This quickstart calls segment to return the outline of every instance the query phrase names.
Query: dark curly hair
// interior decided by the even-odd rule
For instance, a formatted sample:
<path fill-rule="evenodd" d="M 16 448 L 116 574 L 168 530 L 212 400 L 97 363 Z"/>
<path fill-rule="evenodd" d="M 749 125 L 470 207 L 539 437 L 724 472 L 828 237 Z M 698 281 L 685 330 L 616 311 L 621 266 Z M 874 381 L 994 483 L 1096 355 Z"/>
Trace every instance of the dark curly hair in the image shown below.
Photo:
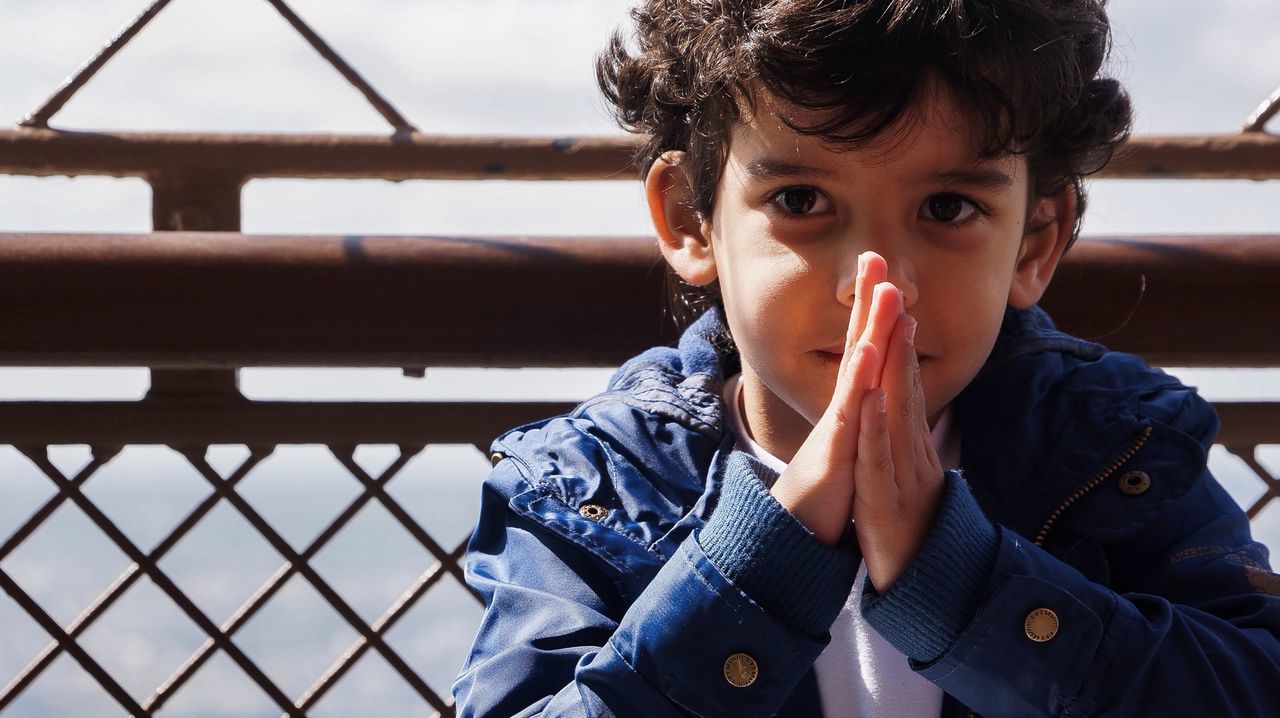
<path fill-rule="evenodd" d="M 980 150 L 987 158 L 1007 153 L 1026 154 L 1033 192 L 1046 197 L 1072 187 L 1078 196 L 1078 213 L 1086 207 L 1082 178 L 1101 169 L 1130 131 L 1130 102 L 1117 80 L 1098 76 L 1111 44 L 1104 0 L 645 0 L 632 13 L 636 28 L 634 45 L 617 31 L 597 62 L 598 83 L 624 129 L 648 136 L 633 160 L 643 176 L 663 152 L 680 151 L 691 179 L 693 210 L 710 217 L 732 126 L 752 105 L 758 87 L 822 120 L 807 126 L 783 118 L 792 129 L 838 145 L 855 146 L 871 141 L 911 109 L 933 78 L 941 80 L 980 122 Z M 719 299 L 717 288 L 688 286 L 668 270 L 668 277 L 678 285 L 671 310 L 685 322 Z"/>

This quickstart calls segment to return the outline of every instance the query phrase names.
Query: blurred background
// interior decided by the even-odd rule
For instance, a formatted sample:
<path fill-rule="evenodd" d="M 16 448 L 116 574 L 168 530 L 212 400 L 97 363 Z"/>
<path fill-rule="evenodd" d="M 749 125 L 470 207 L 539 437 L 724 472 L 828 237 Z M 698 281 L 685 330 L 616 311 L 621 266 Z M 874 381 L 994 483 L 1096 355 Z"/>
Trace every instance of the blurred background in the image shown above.
<path fill-rule="evenodd" d="M 593 59 L 612 30 L 624 24 L 630 3 L 617 0 L 292 0 L 289 5 L 423 132 L 447 134 L 610 135 L 618 133 L 593 82 Z M 59 129 L 387 134 L 385 121 L 262 0 L 174 0 L 51 123 Z M 599 182 L 254 180 L 243 191 L 244 233 L 648 236 L 639 182 Z M 1110 71 L 1127 85 L 1137 110 L 1136 135 L 1233 132 L 1279 83 L 1280 5 L 1271 0 L 1112 0 L 1115 44 Z M 603 388 L 609 369 L 428 369 L 425 378 L 404 377 L 399 369 L 258 369 L 240 370 L 240 390 L 251 399 L 374 400 L 575 400 Z M 18 122 L 150 3 L 143 0 L 0 0 L 0 122 Z M 1083 235 L 1280 233 L 1280 182 L 1104 180 L 1092 183 Z M 0 232 L 149 232 L 150 188 L 141 179 L 0 177 Z M 2 566 L 65 625 L 130 563 L 73 507 L 64 506 Z M 135 696 L 145 696 L 202 642 L 204 634 L 144 580 L 87 632 L 84 645 Z M 86 491 L 143 548 L 153 545 L 208 489 L 185 460 L 166 447 L 130 446 L 86 484 Z M 351 643 L 354 632 L 301 581 L 293 580 L 236 638 L 289 695 L 297 695 Z M 213 511 L 161 564 L 218 621 L 233 610 L 279 566 L 279 556 L 225 505 Z M 375 619 L 432 561 L 389 515 L 364 510 L 315 561 L 316 567 L 364 617 Z M 361 488 L 322 446 L 283 446 L 245 480 L 241 493 L 296 546 L 302 545 Z M 431 446 L 398 474 L 389 491 L 449 547 L 468 533 L 488 460 L 471 446 Z M 479 619 L 479 608 L 462 590 L 441 584 L 388 637 L 434 689 L 446 694 Z M 144 368 L 0 368 L 0 399 L 139 399 L 148 387 Z M 117 715 L 122 711 L 72 659 L 62 656 L 0 716 Z M 279 711 L 228 659 L 213 658 L 162 712 L 167 715 L 275 715 Z M 388 666 L 368 656 L 312 712 L 317 715 L 421 714 L 422 701 Z M 6 536 L 55 490 L 13 447 L 0 446 L 0 536 Z M 1214 400 L 1280 400 L 1280 369 L 1170 369 Z M 0 595 L 0 683 L 8 681 L 44 647 L 49 637 L 7 595 Z M 1242 505 L 1255 500 L 1263 488 L 1234 458 L 1215 448 L 1214 470 Z M 1256 520 L 1258 539 L 1280 548 L 1280 502 L 1275 502 Z M 356 458 L 374 474 L 395 458 L 394 447 L 365 446 Z M 89 459 L 86 446 L 53 449 L 54 463 L 72 470 Z M 215 466 L 234 467 L 244 447 L 217 447 L 209 456 Z M 1273 474 L 1280 471 L 1280 446 L 1261 449 L 1260 460 Z M 1259 331 L 1276 331 L 1280 319 L 1260 316 Z"/>

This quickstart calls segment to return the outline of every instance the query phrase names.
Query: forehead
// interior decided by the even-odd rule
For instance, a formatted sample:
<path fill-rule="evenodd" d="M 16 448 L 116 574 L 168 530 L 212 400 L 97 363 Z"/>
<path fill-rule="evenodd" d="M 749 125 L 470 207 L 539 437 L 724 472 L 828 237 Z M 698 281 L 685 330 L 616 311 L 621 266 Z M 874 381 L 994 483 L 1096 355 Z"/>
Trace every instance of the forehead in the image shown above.
<path fill-rule="evenodd" d="M 1007 153 L 991 157 L 982 154 L 984 127 L 976 116 L 961 105 L 944 83 L 928 83 L 916 104 L 902 113 L 893 124 L 869 141 L 861 144 L 834 143 L 817 136 L 798 132 L 790 126 L 815 126 L 823 120 L 822 113 L 789 104 L 768 93 L 758 92 L 731 131 L 729 138 L 729 166 L 767 175 L 779 166 L 814 174 L 838 174 L 854 170 L 914 176 L 952 172 L 1003 174 L 1016 183 L 1025 175 L 1025 156 Z"/>

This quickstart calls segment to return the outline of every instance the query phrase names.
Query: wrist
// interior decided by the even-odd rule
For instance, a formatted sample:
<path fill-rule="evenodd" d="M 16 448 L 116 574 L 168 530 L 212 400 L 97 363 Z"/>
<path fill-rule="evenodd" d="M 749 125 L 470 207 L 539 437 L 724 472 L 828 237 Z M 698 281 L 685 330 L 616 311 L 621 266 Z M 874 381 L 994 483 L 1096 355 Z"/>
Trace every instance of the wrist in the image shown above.
<path fill-rule="evenodd" d="M 734 452 L 726 463 L 719 503 L 697 538 L 705 554 L 720 571 L 742 591 L 782 621 L 811 636 L 824 635 L 848 597 L 860 558 L 854 544 L 831 547 L 822 543 L 778 502 L 759 478 L 773 475 L 771 471 L 757 460 L 740 452 Z"/>

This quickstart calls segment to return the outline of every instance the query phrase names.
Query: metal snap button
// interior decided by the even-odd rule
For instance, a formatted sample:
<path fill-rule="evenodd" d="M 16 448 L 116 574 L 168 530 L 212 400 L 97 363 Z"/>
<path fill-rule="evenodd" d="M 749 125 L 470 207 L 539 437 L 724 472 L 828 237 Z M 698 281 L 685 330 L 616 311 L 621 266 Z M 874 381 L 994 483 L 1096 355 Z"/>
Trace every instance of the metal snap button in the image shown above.
<path fill-rule="evenodd" d="M 1024 622 L 1024 628 L 1026 636 L 1035 642 L 1046 642 L 1056 636 L 1059 628 L 1059 619 L 1055 612 L 1047 608 L 1037 608 L 1028 614 Z"/>
<path fill-rule="evenodd" d="M 739 688 L 747 687 L 754 683 L 758 676 L 758 664 L 753 657 L 745 653 L 736 653 L 731 655 L 725 660 L 723 669 L 726 680 L 732 685 Z"/>
<path fill-rule="evenodd" d="M 601 521 L 607 514 L 607 509 L 601 505 L 595 504 L 584 504 L 579 509 L 579 513 L 584 517 L 593 521 Z"/>
<path fill-rule="evenodd" d="M 498 452 L 493 452 L 490 457 L 491 465 L 495 466 L 501 461 L 506 458 L 505 454 Z"/>
<path fill-rule="evenodd" d="M 1150 476 L 1145 471 L 1135 470 L 1124 474 L 1119 480 L 1118 484 L 1121 491 L 1128 495 L 1134 496 L 1143 494 L 1150 488 L 1151 482 Z"/>

